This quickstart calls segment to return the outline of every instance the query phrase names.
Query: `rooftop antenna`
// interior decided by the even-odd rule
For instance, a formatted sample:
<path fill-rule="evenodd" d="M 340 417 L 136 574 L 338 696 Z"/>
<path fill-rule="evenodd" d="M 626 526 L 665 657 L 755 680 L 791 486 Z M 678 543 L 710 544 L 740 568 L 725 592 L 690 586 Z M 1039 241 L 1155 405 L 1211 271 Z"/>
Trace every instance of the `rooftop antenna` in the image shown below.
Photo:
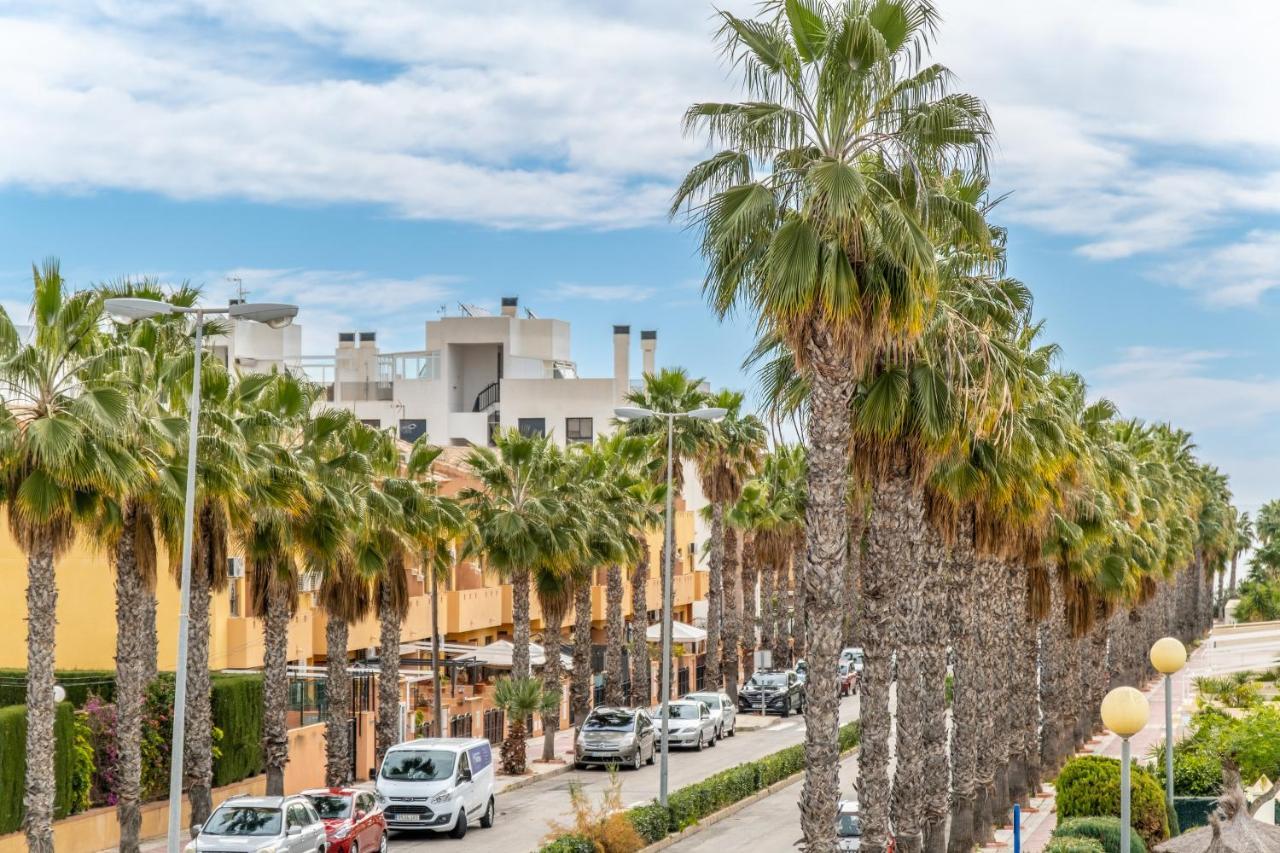
<path fill-rule="evenodd" d="M 537 315 L 530 309 L 526 306 L 525 311 L 527 319 L 539 319 Z"/>
<path fill-rule="evenodd" d="M 226 280 L 235 284 L 237 293 L 237 298 L 240 303 L 242 303 L 246 301 L 247 292 L 244 287 L 242 278 L 237 276 L 227 276 Z"/>

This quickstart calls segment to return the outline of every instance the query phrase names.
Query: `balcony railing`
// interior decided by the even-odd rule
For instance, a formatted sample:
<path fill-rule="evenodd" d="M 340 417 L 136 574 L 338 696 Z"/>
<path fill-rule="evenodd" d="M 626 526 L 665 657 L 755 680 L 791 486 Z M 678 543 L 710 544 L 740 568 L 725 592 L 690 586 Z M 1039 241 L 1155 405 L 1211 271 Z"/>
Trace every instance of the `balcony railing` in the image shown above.
<path fill-rule="evenodd" d="M 479 392 L 475 400 L 472 411 L 477 412 L 487 411 L 492 406 L 500 402 L 500 382 L 492 382 Z"/>

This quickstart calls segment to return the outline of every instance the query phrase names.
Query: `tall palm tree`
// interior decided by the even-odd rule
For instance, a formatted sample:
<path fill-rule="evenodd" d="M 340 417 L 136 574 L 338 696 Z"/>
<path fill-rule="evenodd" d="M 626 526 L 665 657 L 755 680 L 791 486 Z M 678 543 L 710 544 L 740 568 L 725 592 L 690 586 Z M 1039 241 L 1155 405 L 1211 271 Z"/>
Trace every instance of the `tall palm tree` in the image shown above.
<path fill-rule="evenodd" d="M 666 486 L 649 480 L 639 480 L 629 487 L 631 511 L 629 515 L 629 527 L 633 545 L 634 560 L 629 578 L 631 593 L 632 619 L 631 626 L 632 636 L 629 652 L 632 668 L 631 679 L 630 704 L 637 707 L 647 707 L 652 701 L 652 670 L 647 637 L 649 605 L 646 594 L 652 557 L 647 535 L 663 528 Z"/>
<path fill-rule="evenodd" d="M 134 413 L 129 399 L 113 376 L 122 354 L 98 331 L 103 315 L 101 296 L 91 291 L 68 294 L 56 259 L 33 269 L 32 331 L 25 342 L 6 313 L 0 310 L 0 394 L 6 403 L 0 413 L 3 452 L 0 456 L 0 487 L 7 505 L 11 534 L 27 556 L 27 606 L 26 765 L 23 826 L 29 850 L 51 853 L 54 798 L 54 662 L 57 590 L 54 561 L 73 543 L 80 526 L 91 522 L 99 498 L 127 495 L 141 474 L 130 447 Z"/>
<path fill-rule="evenodd" d="M 843 586 L 848 531 L 847 474 L 850 464 L 850 411 L 858 373 L 889 345 L 910 342 L 920 331 L 921 308 L 936 291 L 935 250 L 923 220 L 935 213 L 960 213 L 977 237 L 987 230 L 980 216 L 946 202 L 932 205 L 928 186 L 914 186 L 915 175 L 983 166 L 989 123 L 983 105 L 972 97 L 947 93 L 948 70 L 919 63 L 936 29 L 938 15 L 931 3 L 911 0 L 856 1 L 836 6 L 796 0 L 772 6 L 762 19 L 745 20 L 724 12 L 721 42 L 726 55 L 743 73 L 748 102 L 697 104 L 686 114 L 689 130 L 703 130 L 723 149 L 692 169 L 674 196 L 673 213 L 689 205 L 708 262 L 707 297 L 721 316 L 742 305 L 756 312 L 761 328 L 785 341 L 809 384 L 806 431 L 809 445 L 806 589 L 807 652 L 812 662 L 802 826 L 807 849 L 823 853 L 834 850 L 838 776 L 836 668 L 840 637 L 839 600 L 829 592 Z M 875 820 L 863 842 L 869 853 L 883 851 L 888 821 Z"/>

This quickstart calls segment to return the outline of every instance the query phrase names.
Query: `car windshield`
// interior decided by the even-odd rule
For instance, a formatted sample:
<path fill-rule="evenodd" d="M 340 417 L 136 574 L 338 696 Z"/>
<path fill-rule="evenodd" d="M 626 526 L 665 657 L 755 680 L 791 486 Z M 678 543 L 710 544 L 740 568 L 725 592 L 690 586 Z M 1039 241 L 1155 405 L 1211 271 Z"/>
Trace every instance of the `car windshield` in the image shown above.
<path fill-rule="evenodd" d="M 453 772 L 455 757 L 455 753 L 443 750 L 400 750 L 389 753 L 384 761 L 381 772 L 382 778 L 400 781 L 438 781 L 450 778 Z"/>
<path fill-rule="evenodd" d="M 776 672 L 774 673 L 756 673 L 750 678 L 749 686 L 775 688 L 785 687 L 787 683 L 786 673 Z"/>
<path fill-rule="evenodd" d="M 844 675 L 848 673 L 850 668 L 850 663 L 847 661 L 840 663 L 839 668 L 840 674 Z"/>
<path fill-rule="evenodd" d="M 690 694 L 685 697 L 689 701 L 702 702 L 708 705 L 709 709 L 713 712 L 717 710 L 720 704 L 718 698 L 713 694 Z"/>
<path fill-rule="evenodd" d="M 277 808 L 224 806 L 216 811 L 205 824 L 200 833 L 207 835 L 236 836 L 277 836 L 281 830 L 281 810 Z"/>
<path fill-rule="evenodd" d="M 351 813 L 352 797 L 345 795 L 309 795 L 308 798 L 319 815 L 323 819 L 336 819 L 348 817 Z"/>
<path fill-rule="evenodd" d="M 668 706 L 670 719 L 677 719 L 688 720 L 700 718 L 700 710 L 697 705 L 689 704 L 672 704 Z"/>
<path fill-rule="evenodd" d="M 860 818 L 855 814 L 847 813 L 839 815 L 839 821 L 837 831 L 838 837 L 860 837 L 862 834 L 862 827 Z"/>
<path fill-rule="evenodd" d="M 584 729 L 591 730 L 632 731 L 635 723 L 633 714 L 617 710 L 596 710 L 591 713 L 584 724 Z"/>

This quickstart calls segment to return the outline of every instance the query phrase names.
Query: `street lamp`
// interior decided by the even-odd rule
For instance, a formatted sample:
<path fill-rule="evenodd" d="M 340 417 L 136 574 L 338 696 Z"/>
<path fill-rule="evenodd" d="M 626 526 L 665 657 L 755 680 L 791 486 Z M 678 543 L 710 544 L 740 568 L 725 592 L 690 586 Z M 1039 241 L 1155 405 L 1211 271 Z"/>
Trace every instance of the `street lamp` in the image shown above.
<path fill-rule="evenodd" d="M 686 412 L 662 413 L 639 407 L 620 407 L 613 410 L 620 420 L 641 420 L 653 417 L 665 418 L 667 435 L 667 474 L 664 541 L 662 630 L 661 640 L 662 652 L 660 669 L 661 693 L 661 732 L 662 738 L 659 803 L 665 807 L 667 803 L 668 781 L 668 743 L 669 723 L 668 716 L 671 687 L 672 621 L 672 557 L 674 548 L 673 535 L 673 424 L 677 416 L 715 422 L 723 418 L 728 411 L 723 408 L 701 408 Z"/>
<path fill-rule="evenodd" d="M 1101 706 L 1101 715 L 1105 726 L 1122 739 L 1121 774 L 1121 836 L 1120 849 L 1127 852 L 1130 848 L 1131 824 L 1130 805 L 1130 738 L 1146 727 L 1149 716 L 1149 705 L 1145 696 L 1133 687 L 1123 686 L 1111 690 L 1104 699 Z"/>
<path fill-rule="evenodd" d="M 193 384 L 190 404 L 187 471 L 185 490 L 179 620 L 172 733 L 167 850 L 172 853 L 181 851 L 180 835 L 182 783 L 184 756 L 188 633 L 198 427 L 200 411 L 201 369 L 204 317 L 213 314 L 263 323 L 273 328 L 282 328 L 290 324 L 298 311 L 297 305 L 273 303 L 238 303 L 222 307 L 184 307 L 153 299 L 121 297 L 105 299 L 105 310 L 114 317 L 125 322 L 178 314 L 190 314 L 195 316 Z"/>
<path fill-rule="evenodd" d="M 1168 807 L 1172 809 L 1174 796 L 1173 773 L 1173 731 L 1172 726 L 1173 710 L 1172 676 L 1183 668 L 1187 660 L 1186 649 L 1180 641 L 1172 637 L 1165 637 L 1153 644 L 1149 656 L 1152 664 L 1156 670 L 1164 675 L 1165 689 L 1165 721 L 1166 725 L 1165 750 L 1166 776 L 1166 799 Z"/>

